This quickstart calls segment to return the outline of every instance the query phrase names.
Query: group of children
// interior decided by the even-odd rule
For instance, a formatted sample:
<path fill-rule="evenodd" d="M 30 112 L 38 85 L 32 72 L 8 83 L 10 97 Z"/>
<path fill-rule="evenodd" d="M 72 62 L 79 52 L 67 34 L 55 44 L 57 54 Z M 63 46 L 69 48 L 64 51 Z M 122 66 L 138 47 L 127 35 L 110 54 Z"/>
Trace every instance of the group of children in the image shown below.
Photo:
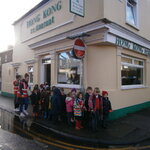
<path fill-rule="evenodd" d="M 99 88 L 92 89 L 92 87 L 88 87 L 85 95 L 81 92 L 77 92 L 77 90 L 73 89 L 66 95 L 63 88 L 58 89 L 60 88 L 52 87 L 51 91 L 50 88 L 42 85 L 41 84 L 39 88 L 36 84 L 31 95 L 30 95 L 32 106 L 33 104 L 33 116 L 36 117 L 40 117 L 46 119 L 46 118 L 51 120 L 55 124 L 59 122 L 60 121 L 67 121 L 68 125 L 71 126 L 75 124 L 75 130 L 79 130 L 84 127 L 88 127 L 92 129 L 94 131 L 96 131 L 100 123 L 104 129 L 107 125 L 107 119 L 110 111 L 111 112 L 112 111 L 111 104 L 108 97 L 108 92 L 106 91 L 102 91 L 102 95 L 101 96 Z"/>

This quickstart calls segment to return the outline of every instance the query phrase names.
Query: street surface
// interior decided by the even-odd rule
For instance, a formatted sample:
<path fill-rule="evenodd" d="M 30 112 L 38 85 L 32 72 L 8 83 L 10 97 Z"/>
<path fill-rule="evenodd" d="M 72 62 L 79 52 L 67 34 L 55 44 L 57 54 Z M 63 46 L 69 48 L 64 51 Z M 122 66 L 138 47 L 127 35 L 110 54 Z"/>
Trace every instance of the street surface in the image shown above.
<path fill-rule="evenodd" d="M 0 95 L 0 146 L 0 150 L 65 150 L 63 149 L 70 150 L 78 150 L 82 149 L 87 150 L 109 150 L 107 149 L 116 150 L 150 150 L 150 139 L 148 139 L 138 144 L 129 146 L 124 146 L 126 145 L 120 146 L 115 146 L 107 145 L 109 146 L 95 145 L 91 145 L 89 146 L 84 144 L 71 141 L 62 137 L 58 137 L 47 128 L 45 128 L 35 123 L 32 117 L 20 118 L 19 115 L 15 114 L 13 111 L 13 100 L 8 98 L 2 97 Z M 149 114 L 145 114 L 145 116 L 147 115 Z"/>

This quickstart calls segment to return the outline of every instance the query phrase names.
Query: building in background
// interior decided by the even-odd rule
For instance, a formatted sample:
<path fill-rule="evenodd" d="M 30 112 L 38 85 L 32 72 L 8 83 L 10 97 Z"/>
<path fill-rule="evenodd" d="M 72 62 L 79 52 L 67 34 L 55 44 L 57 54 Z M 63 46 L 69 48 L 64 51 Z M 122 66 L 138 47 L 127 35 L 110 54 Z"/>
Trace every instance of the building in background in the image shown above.
<path fill-rule="evenodd" d="M 67 89 L 74 88 L 80 89 L 83 85 L 85 89 L 87 86 L 98 87 L 102 90 L 108 90 L 110 99 L 111 100 L 114 112 L 110 114 L 112 118 L 116 118 L 131 112 L 150 106 L 150 57 L 150 35 L 149 31 L 150 23 L 149 16 L 150 4 L 150 0 L 139 1 L 141 0 L 93 0 L 82 0 L 78 1 L 74 0 L 44 0 L 37 5 L 23 16 L 14 22 L 14 26 L 16 38 L 16 43 L 13 54 L 13 63 L 4 67 L 2 78 L 7 84 L 2 84 L 2 92 L 6 94 L 12 93 L 12 80 L 14 80 L 16 73 L 23 75 L 27 72 L 30 74 L 30 85 L 32 86 L 37 83 L 39 84 L 47 82 L 58 87 L 62 87 Z M 71 53 L 76 38 L 81 38 L 86 45 L 86 54 L 83 61 L 72 57 Z M 12 69 L 10 80 L 8 80 L 9 72 L 8 67 Z M 4 70 L 5 67 L 8 70 Z"/>
<path fill-rule="evenodd" d="M 10 48 L 7 50 L 0 53 L 0 91 L 1 91 L 3 79 L 2 78 L 2 70 L 7 69 L 2 67 L 4 66 L 2 65 L 7 64 L 8 64 L 12 62 L 13 48 L 12 46 L 11 48 Z"/>

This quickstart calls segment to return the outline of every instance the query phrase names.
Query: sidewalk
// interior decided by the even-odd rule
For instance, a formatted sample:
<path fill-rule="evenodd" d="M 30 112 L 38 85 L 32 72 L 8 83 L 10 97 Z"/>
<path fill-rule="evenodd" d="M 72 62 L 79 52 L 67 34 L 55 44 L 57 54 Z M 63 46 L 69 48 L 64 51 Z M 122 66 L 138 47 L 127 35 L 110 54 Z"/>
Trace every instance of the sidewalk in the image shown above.
<path fill-rule="evenodd" d="M 114 121 L 110 121 L 107 129 L 103 129 L 100 127 L 98 131 L 99 132 L 94 133 L 91 131 L 87 129 L 83 129 L 79 131 L 76 131 L 73 127 L 69 127 L 64 123 L 60 123 L 57 125 L 53 125 L 50 121 L 46 120 L 37 120 L 33 123 L 35 123 L 43 127 L 47 128 L 58 135 L 68 139 L 86 143 L 86 142 L 96 144 L 120 145 L 126 145 L 137 144 L 145 140 L 150 139 L 150 127 L 149 129 L 150 121 L 150 108 L 148 108 L 132 114 L 130 114 L 124 117 Z M 13 101 L 12 99 L 0 96 L 0 107 L 9 110 L 9 111 L 13 111 Z M 31 105 L 30 104 L 29 108 L 30 114 L 32 111 Z"/>

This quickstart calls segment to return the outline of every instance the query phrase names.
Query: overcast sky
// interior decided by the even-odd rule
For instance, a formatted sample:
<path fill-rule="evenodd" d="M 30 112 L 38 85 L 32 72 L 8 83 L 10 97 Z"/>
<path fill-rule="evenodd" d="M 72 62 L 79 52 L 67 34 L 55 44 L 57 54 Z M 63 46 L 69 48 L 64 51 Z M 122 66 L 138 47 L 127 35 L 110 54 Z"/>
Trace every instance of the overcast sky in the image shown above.
<path fill-rule="evenodd" d="M 7 1 L 3 0 L 2 2 L 1 0 L 0 11 L 0 51 L 2 51 L 6 50 L 8 45 L 11 45 L 15 43 L 14 32 L 13 26 L 12 23 L 23 15 L 37 4 L 43 0 L 11 0 Z"/>

